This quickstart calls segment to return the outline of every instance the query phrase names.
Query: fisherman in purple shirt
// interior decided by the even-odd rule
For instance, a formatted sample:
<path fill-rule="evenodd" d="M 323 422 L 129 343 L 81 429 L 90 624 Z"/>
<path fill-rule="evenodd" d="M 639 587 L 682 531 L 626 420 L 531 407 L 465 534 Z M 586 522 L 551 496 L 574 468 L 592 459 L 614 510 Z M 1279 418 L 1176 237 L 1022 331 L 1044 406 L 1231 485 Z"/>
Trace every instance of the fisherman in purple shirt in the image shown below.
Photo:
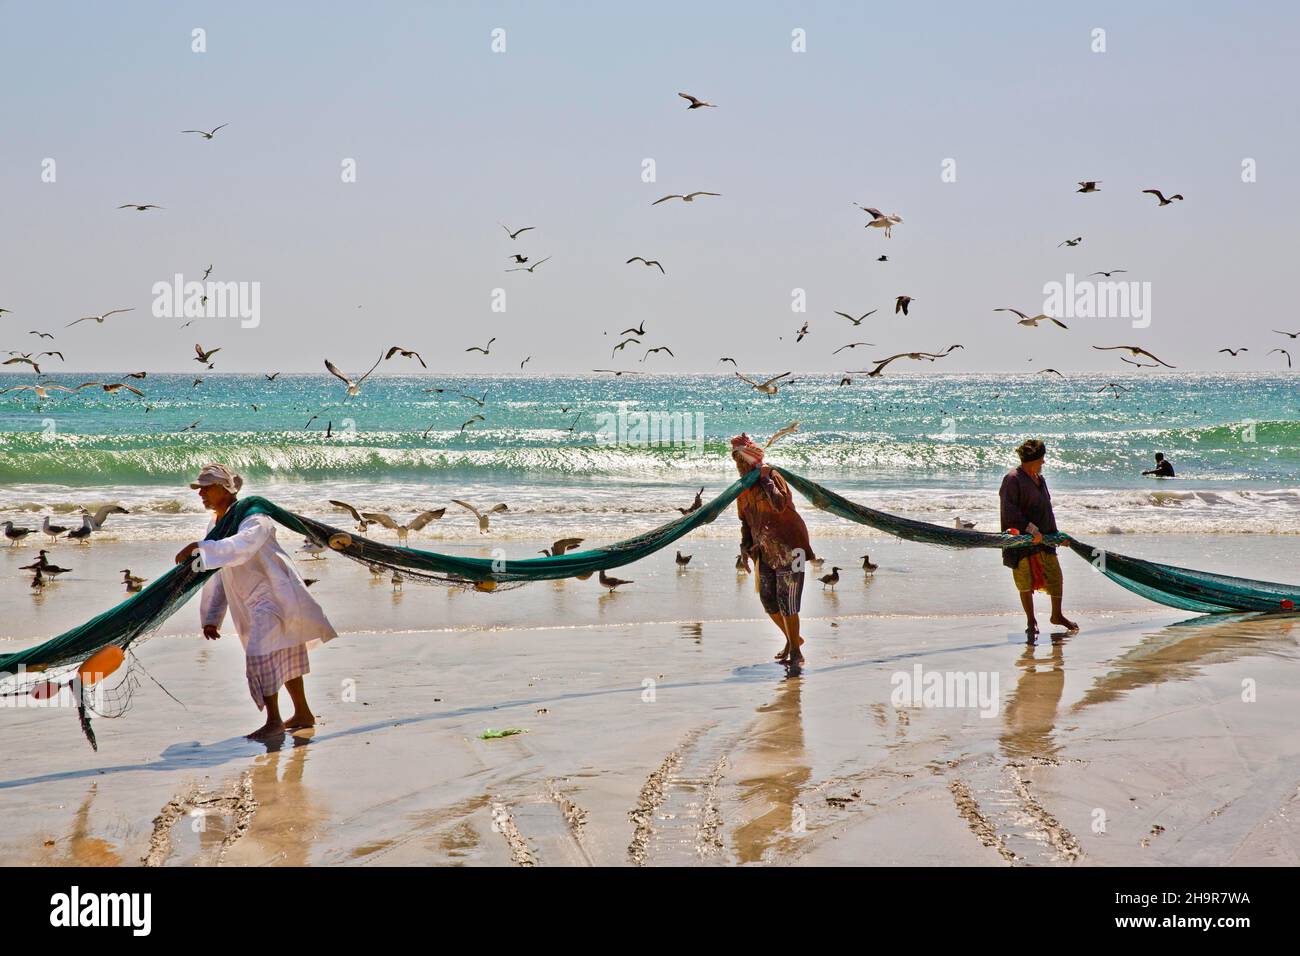
<path fill-rule="evenodd" d="M 1033 535 L 1033 544 L 1003 549 L 1003 564 L 1011 568 L 1027 621 L 1026 633 L 1031 640 L 1038 631 L 1033 599 L 1034 590 L 1046 590 L 1050 597 L 1052 606 L 1051 623 L 1077 632 L 1079 625 L 1065 617 L 1062 608 L 1063 578 L 1055 547 L 1045 544 L 1042 535 L 1057 532 L 1049 490 L 1041 472 L 1047 447 L 1040 439 L 1029 439 L 1016 449 L 1022 464 L 1004 477 L 1000 488 L 1001 526 L 1004 532 L 1015 534 L 1023 533 Z"/>

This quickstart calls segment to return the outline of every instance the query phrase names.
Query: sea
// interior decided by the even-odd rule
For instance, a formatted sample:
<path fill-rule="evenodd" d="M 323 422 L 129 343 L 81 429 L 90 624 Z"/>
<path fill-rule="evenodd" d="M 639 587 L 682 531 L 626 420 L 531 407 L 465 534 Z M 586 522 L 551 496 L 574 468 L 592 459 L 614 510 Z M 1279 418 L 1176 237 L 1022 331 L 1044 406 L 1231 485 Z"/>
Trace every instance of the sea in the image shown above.
<path fill-rule="evenodd" d="M 205 463 L 222 461 L 245 476 L 244 494 L 260 494 L 284 506 L 349 528 L 352 523 L 329 499 L 407 519 L 422 511 L 447 507 L 446 515 L 412 537 L 411 542 L 478 538 L 478 522 L 453 497 L 485 509 L 504 502 L 508 509 L 492 516 L 493 538 L 583 537 L 592 545 L 634 535 L 676 516 L 702 490 L 706 501 L 736 478 L 728 439 L 743 431 L 761 443 L 797 421 L 768 451 L 769 459 L 870 507 L 950 526 L 959 518 L 996 531 L 999 478 L 1016 463 L 1014 447 L 1031 436 L 1048 442 L 1045 471 L 1061 529 L 1079 534 L 1300 534 L 1300 391 L 1292 374 L 887 374 L 881 377 L 798 374 L 773 397 L 759 393 L 732 375 L 373 376 L 350 398 L 341 382 L 325 374 L 248 375 L 201 372 L 130 379 L 116 373 L 42 375 L 47 386 L 124 381 L 144 392 L 54 391 L 42 402 L 29 390 L 0 394 L 0 519 L 35 528 L 43 515 L 74 526 L 80 508 L 116 502 L 131 513 L 112 517 L 101 532 L 125 539 L 193 539 L 205 515 L 188 483 Z M 815 536 L 855 536 L 874 532 L 803 506 Z M 1158 450 L 1175 464 L 1175 479 L 1143 477 Z M 725 515 L 696 534 L 737 537 L 736 518 Z M 31 374 L 3 374 L 0 388 L 35 382 Z"/>

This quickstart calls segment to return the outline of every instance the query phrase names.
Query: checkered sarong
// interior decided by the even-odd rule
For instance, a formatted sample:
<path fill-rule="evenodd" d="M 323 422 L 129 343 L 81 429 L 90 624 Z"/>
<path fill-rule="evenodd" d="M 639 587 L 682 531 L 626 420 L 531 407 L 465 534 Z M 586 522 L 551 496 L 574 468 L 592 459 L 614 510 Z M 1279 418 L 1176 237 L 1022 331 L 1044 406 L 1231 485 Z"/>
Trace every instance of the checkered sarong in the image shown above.
<path fill-rule="evenodd" d="M 259 709 L 264 709 L 264 698 L 275 695 L 286 681 L 310 673 L 308 655 L 305 645 L 300 644 L 289 648 L 284 648 L 267 655 L 249 655 L 246 660 L 246 671 L 249 690 Z"/>

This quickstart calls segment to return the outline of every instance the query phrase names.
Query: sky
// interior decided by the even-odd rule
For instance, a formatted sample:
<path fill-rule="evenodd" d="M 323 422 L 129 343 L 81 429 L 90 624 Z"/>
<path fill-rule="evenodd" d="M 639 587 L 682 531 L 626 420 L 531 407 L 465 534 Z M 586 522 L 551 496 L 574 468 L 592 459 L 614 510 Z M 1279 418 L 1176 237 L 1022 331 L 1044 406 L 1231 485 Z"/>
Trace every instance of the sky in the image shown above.
<path fill-rule="evenodd" d="M 360 373 L 390 344 L 419 350 L 433 373 L 507 373 L 568 374 L 610 367 L 679 374 L 731 370 L 723 355 L 750 373 L 855 371 L 896 352 L 963 346 L 933 371 L 1134 370 L 1092 345 L 1139 344 L 1180 369 L 1286 371 L 1277 329 L 1300 331 L 1293 295 L 1299 139 L 1294 101 L 1300 7 L 1286 3 L 656 3 L 0 3 L 0 200 L 0 349 L 60 348 L 67 361 L 49 371 L 194 370 L 194 343 L 221 350 L 216 372 L 323 371 L 323 358 Z M 1043 312 L 1045 284 L 1115 268 L 1150 296 L 1149 324 L 1092 315 L 1026 329 L 997 307 Z M 258 320 L 155 316 L 155 283 L 199 280 L 210 263 L 213 281 L 257 284 Z M 644 345 L 610 356 L 618 331 L 645 321 Z M 887 239 L 853 203 L 903 217 Z M 515 252 L 547 261 L 533 272 L 505 272 Z M 1155 187 L 1187 197 L 1164 208 L 1140 190 Z M 723 195 L 651 205 L 659 196 L 696 190 Z M 66 328 L 73 319 L 121 307 L 136 311 Z M 835 314 L 880 310 L 856 329 Z M 689 112 L 681 90 L 718 105 Z M 624 260 L 637 255 L 662 261 L 666 274 Z M 210 140 L 180 131 L 228 124 Z M 129 201 L 166 207 L 142 213 L 116 208 Z M 893 312 L 902 294 L 915 298 L 907 318 Z M 1083 179 L 1101 180 L 1099 193 L 1075 193 Z M 500 225 L 536 227 L 512 241 Z M 496 337 L 488 356 L 463 350 Z M 205 51 L 193 51 L 193 30 L 204 30 Z"/>

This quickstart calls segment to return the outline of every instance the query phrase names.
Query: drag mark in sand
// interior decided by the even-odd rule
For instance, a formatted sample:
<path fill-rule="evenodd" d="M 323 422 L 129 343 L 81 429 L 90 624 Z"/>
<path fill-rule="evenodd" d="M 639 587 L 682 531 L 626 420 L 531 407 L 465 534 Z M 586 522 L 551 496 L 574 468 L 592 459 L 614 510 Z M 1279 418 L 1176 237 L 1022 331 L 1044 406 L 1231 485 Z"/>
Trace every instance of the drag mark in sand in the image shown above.
<path fill-rule="evenodd" d="M 507 805 L 503 802 L 497 801 L 492 804 L 492 828 L 503 835 L 510 850 L 512 862 L 516 865 L 530 867 L 537 865 L 537 861 L 531 849 L 517 827 Z"/>
<path fill-rule="evenodd" d="M 1040 831 L 1055 850 L 1070 862 L 1076 861 L 1083 853 L 1082 849 L 1074 835 L 1040 804 L 1029 789 L 1029 781 L 1021 775 L 1016 765 L 1010 765 L 1006 768 L 1013 774 L 1015 791 L 1025 812 L 1039 825 Z"/>
<path fill-rule="evenodd" d="M 669 753 L 659 767 L 650 774 L 639 793 L 636 807 L 629 811 L 629 817 L 634 825 L 634 833 L 628 848 L 628 854 L 631 861 L 638 866 L 645 864 L 649 845 L 653 832 L 653 820 L 665 797 L 665 783 L 681 761 L 680 749 Z"/>
<path fill-rule="evenodd" d="M 725 847 L 721 836 L 723 823 L 717 792 L 727 761 L 725 753 L 717 762 L 704 787 L 704 797 L 696 834 L 696 849 L 701 857 L 707 858 L 721 851 Z"/>
<path fill-rule="evenodd" d="M 140 860 L 145 867 L 158 867 L 165 863 L 172 850 L 172 832 L 177 820 L 196 811 L 205 814 L 213 810 L 232 815 L 232 825 L 218 849 L 215 862 L 219 865 L 227 852 L 248 830 L 258 807 L 253 791 L 251 771 L 245 771 L 237 783 L 228 788 L 224 794 L 207 794 L 194 787 L 183 797 L 175 797 L 165 805 L 154 820 L 147 854 Z"/>
<path fill-rule="evenodd" d="M 972 831 L 984 846 L 994 848 L 1008 863 L 1014 863 L 1018 858 L 1005 844 L 1004 840 L 991 822 L 983 813 L 968 786 L 960 780 L 953 780 L 948 787 L 953 795 L 957 810 Z"/>

